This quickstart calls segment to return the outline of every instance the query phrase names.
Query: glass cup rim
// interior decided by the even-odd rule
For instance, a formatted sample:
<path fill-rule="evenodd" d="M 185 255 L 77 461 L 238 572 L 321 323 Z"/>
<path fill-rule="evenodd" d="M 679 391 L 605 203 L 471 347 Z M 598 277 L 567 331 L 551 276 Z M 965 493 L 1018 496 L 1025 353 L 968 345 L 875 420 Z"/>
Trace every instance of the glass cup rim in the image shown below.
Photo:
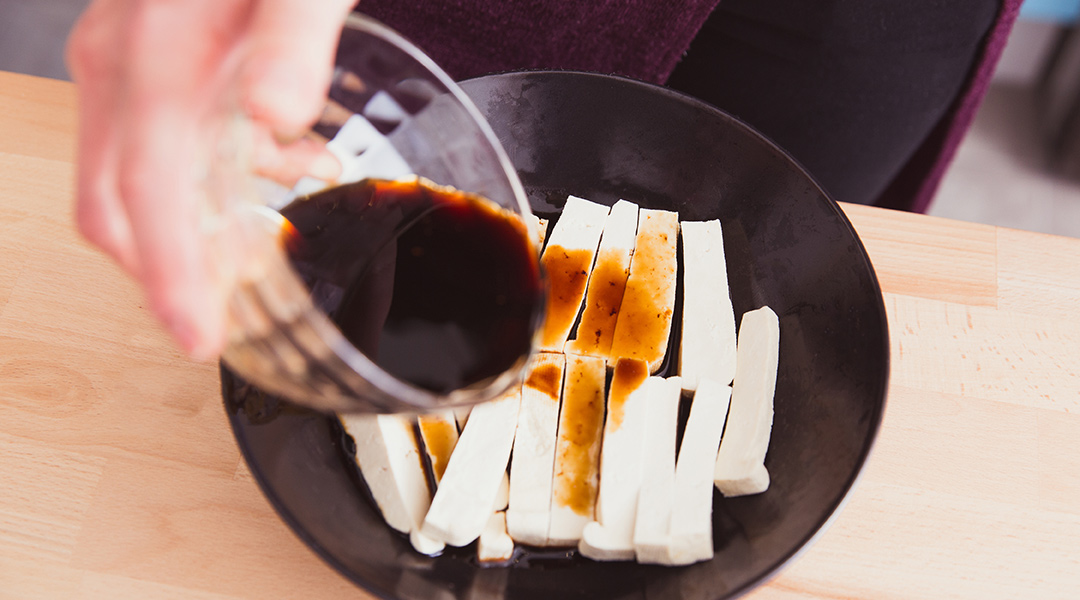
<path fill-rule="evenodd" d="M 525 365 L 535 350 L 534 343 L 528 353 L 506 371 L 482 383 L 441 394 L 411 384 L 389 373 L 352 344 L 324 312 L 316 307 L 316 314 L 331 327 L 324 330 L 324 341 L 337 358 L 385 397 L 373 404 L 403 409 L 409 408 L 419 411 L 473 404 L 498 397 L 520 379 Z M 492 150 L 510 186 L 515 206 L 511 207 L 522 217 L 531 239 L 535 239 L 535 224 L 529 217 L 532 213 L 524 188 L 510 159 L 492 129 L 473 102 L 448 74 L 416 46 L 394 30 L 368 16 L 353 11 L 346 19 L 344 27 L 382 39 L 405 52 L 427 70 L 465 110 Z M 332 331 L 329 339 L 325 339 L 325 334 Z M 289 266 L 292 275 L 299 277 Z"/>

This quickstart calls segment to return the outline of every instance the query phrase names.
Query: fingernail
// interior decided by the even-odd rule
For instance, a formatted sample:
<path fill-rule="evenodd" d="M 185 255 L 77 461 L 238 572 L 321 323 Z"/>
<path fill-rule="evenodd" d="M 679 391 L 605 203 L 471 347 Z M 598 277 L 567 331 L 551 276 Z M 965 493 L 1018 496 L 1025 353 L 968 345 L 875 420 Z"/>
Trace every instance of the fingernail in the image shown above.
<path fill-rule="evenodd" d="M 327 181 L 336 181 L 342 173 L 342 166 L 334 155 L 328 152 L 321 152 L 309 165 L 308 172 L 310 176 Z"/>

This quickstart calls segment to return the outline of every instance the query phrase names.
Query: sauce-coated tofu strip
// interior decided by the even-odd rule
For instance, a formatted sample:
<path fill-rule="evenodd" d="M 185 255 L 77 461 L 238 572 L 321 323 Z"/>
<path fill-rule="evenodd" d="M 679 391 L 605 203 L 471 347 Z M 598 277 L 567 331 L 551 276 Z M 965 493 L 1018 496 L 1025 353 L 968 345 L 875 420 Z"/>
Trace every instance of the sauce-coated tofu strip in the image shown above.
<path fill-rule="evenodd" d="M 511 480 L 509 504 L 506 517 L 508 531 L 513 539 L 521 543 L 537 546 L 547 546 L 550 519 L 554 460 L 565 359 L 563 354 L 541 353 L 534 357 L 522 388 L 522 402 L 510 468 Z"/>
<path fill-rule="evenodd" d="M 597 560 L 632 560 L 634 556 L 633 536 L 639 488 L 641 483 L 641 463 L 643 456 L 643 437 L 648 396 L 645 383 L 648 378 L 648 365 L 642 361 L 631 359 L 620 359 L 615 365 L 608 397 L 601 456 L 599 493 L 597 503 L 596 520 L 589 522 L 584 529 L 579 549 L 584 556 Z M 711 488 L 711 477 L 708 482 Z"/>
<path fill-rule="evenodd" d="M 538 244 L 538 251 L 542 252 L 547 236 L 547 230 L 550 222 L 547 219 L 537 218 Z"/>
<path fill-rule="evenodd" d="M 520 388 L 511 393 L 473 408 L 426 515 L 421 531 L 428 537 L 455 546 L 463 546 L 477 539 L 490 518 L 509 459 L 512 447 L 520 404 Z"/>
<path fill-rule="evenodd" d="M 440 482 L 459 437 L 454 411 L 446 410 L 435 413 L 417 416 L 418 425 L 436 484 Z"/>
<path fill-rule="evenodd" d="M 606 220 L 594 266 L 590 276 L 583 310 L 575 339 L 567 342 L 565 352 L 609 358 L 619 310 L 626 284 L 635 243 L 639 210 L 637 205 L 621 199 L 612 208 Z"/>
<path fill-rule="evenodd" d="M 647 390 L 644 435 L 642 441 L 642 479 L 638 499 L 633 538 L 636 558 L 639 563 L 652 564 L 663 564 L 667 559 L 671 530 L 671 517 L 674 499 L 674 483 L 676 456 L 676 442 L 681 384 L 678 377 L 667 378 L 651 377 L 646 382 Z"/>
<path fill-rule="evenodd" d="M 609 211 L 608 207 L 579 198 L 570 196 L 567 200 L 562 213 L 551 232 L 541 258 L 541 263 L 547 274 L 549 289 L 545 319 L 541 331 L 539 346 L 544 351 L 561 352 L 580 310 L 605 220 Z"/>
<path fill-rule="evenodd" d="M 764 463 L 770 440 L 773 416 L 773 407 L 779 352 L 779 323 L 776 315 L 768 306 L 743 314 L 738 335 L 737 363 L 726 430 L 721 441 L 714 468 L 714 484 L 727 497 L 760 493 L 769 487 L 769 475 Z"/>
<path fill-rule="evenodd" d="M 684 565 L 713 558 L 712 521 L 713 487 L 713 471 L 731 395 L 731 387 L 703 377 L 698 384 L 685 428 L 675 469 L 674 500 L 671 523 L 671 541 L 667 565 Z"/>
<path fill-rule="evenodd" d="M 614 334 L 610 356 L 614 358 L 636 358 L 648 362 L 651 373 L 655 373 L 662 364 L 667 348 L 674 306 L 677 278 L 677 261 L 678 213 L 641 208 L 639 215 L 636 244 Z"/>
<path fill-rule="evenodd" d="M 707 377 L 725 385 L 730 384 L 735 374 L 736 362 L 736 333 L 734 312 L 730 296 L 721 225 L 718 220 L 701 222 L 681 222 L 681 235 L 683 247 L 683 294 L 681 340 L 679 351 L 679 372 L 686 390 L 695 390 L 700 377 Z"/>
<path fill-rule="evenodd" d="M 603 359 L 573 355 L 567 355 L 555 456 L 551 516 L 548 538 L 551 545 L 578 545 L 585 524 L 594 519 L 598 480 L 599 458 L 604 417 L 604 400 L 606 369 Z"/>

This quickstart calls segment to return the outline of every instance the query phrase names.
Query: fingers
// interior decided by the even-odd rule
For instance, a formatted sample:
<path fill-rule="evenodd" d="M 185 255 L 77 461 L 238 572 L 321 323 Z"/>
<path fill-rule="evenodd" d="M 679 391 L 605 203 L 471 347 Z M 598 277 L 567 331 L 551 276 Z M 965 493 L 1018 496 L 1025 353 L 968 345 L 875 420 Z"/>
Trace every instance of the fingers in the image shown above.
<path fill-rule="evenodd" d="M 236 80 L 232 66 L 245 61 L 240 92 L 250 114 L 276 135 L 297 136 L 317 117 L 328 88 L 337 38 L 352 0 L 138 0 L 95 0 L 74 30 L 68 49 L 69 66 L 79 88 L 80 111 L 76 216 L 81 233 L 142 281 L 153 309 L 189 354 L 206 359 L 217 354 L 224 344 L 224 302 L 214 280 L 200 234 L 201 201 L 193 169 L 201 153 L 211 150 L 201 145 Z M 300 143 L 280 148 L 273 145 L 262 166 L 292 179 L 305 172 L 329 179 L 336 176 L 341 165 L 312 144 Z"/>
<path fill-rule="evenodd" d="M 197 358 L 211 358 L 222 350 L 225 335 L 223 294 L 216 287 L 200 230 L 201 199 L 194 170 L 200 151 L 201 132 L 217 105 L 217 92 L 211 85 L 233 37 L 244 27 L 244 3 L 216 3 L 209 0 L 192 0 L 185 2 L 142 3 L 132 17 L 131 49 L 125 64 L 125 94 L 121 105 L 124 121 L 117 156 L 117 187 L 132 228 L 143 283 L 152 308 L 188 353 Z M 216 33 L 203 36 L 195 35 L 209 26 Z"/>
<path fill-rule="evenodd" d="M 325 143 L 304 137 L 288 145 L 279 145 L 267 130 L 258 130 L 256 134 L 255 146 L 256 150 L 255 160 L 256 174 L 270 179 L 291 188 L 304 176 L 310 176 L 329 182 L 337 181 L 342 173 L 342 165 L 334 155 L 325 147 Z"/>
<path fill-rule="evenodd" d="M 197 147 L 196 138 L 184 116 L 168 107 L 141 113 L 137 120 L 140 134 L 128 139 L 120 155 L 120 189 L 131 222 L 141 266 L 141 278 L 153 310 L 189 354 L 198 358 L 210 358 L 220 352 L 224 342 L 224 318 L 221 297 L 214 285 L 199 228 L 199 208 L 193 200 L 198 195 L 189 172 L 177 164 L 177 160 L 195 154 Z"/>
<path fill-rule="evenodd" d="M 119 55 L 111 41 L 117 37 L 120 21 L 119 16 L 120 2 L 104 0 L 96 3 L 82 16 L 74 29 L 67 48 L 67 62 L 74 79 L 80 84 L 78 103 L 79 108 L 78 165 L 76 188 L 76 219 L 79 230 L 90 242 L 100 247 L 133 276 L 138 276 L 139 267 L 130 224 L 116 188 L 116 129 L 112 126 L 115 121 L 121 74 Z"/>
<path fill-rule="evenodd" d="M 279 138 L 295 139 L 317 118 L 322 107 L 331 78 L 334 53 L 344 19 L 355 0 L 321 0 L 317 2 L 306 2 L 302 0 L 262 0 L 255 9 L 250 22 L 250 36 L 249 61 L 244 75 L 245 107 L 251 116 L 269 125 Z"/>

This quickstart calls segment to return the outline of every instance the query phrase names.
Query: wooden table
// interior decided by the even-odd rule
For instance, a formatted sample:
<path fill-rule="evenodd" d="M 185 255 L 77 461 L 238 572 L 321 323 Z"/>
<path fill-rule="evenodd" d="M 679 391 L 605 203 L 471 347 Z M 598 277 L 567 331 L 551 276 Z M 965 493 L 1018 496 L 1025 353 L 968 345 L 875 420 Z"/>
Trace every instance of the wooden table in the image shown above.
<path fill-rule="evenodd" d="M 222 412 L 215 367 L 185 360 L 146 312 L 140 291 L 111 263 L 81 240 L 72 227 L 74 89 L 67 83 L 0 73 L 0 598 L 204 599 L 367 598 L 314 556 L 277 517 L 244 467 Z M 1080 598 L 1080 244 L 1075 240 L 855 206 L 844 206 L 869 251 L 884 290 L 892 341 L 893 366 L 885 424 L 863 478 L 833 526 L 799 559 L 750 599 Z"/>

